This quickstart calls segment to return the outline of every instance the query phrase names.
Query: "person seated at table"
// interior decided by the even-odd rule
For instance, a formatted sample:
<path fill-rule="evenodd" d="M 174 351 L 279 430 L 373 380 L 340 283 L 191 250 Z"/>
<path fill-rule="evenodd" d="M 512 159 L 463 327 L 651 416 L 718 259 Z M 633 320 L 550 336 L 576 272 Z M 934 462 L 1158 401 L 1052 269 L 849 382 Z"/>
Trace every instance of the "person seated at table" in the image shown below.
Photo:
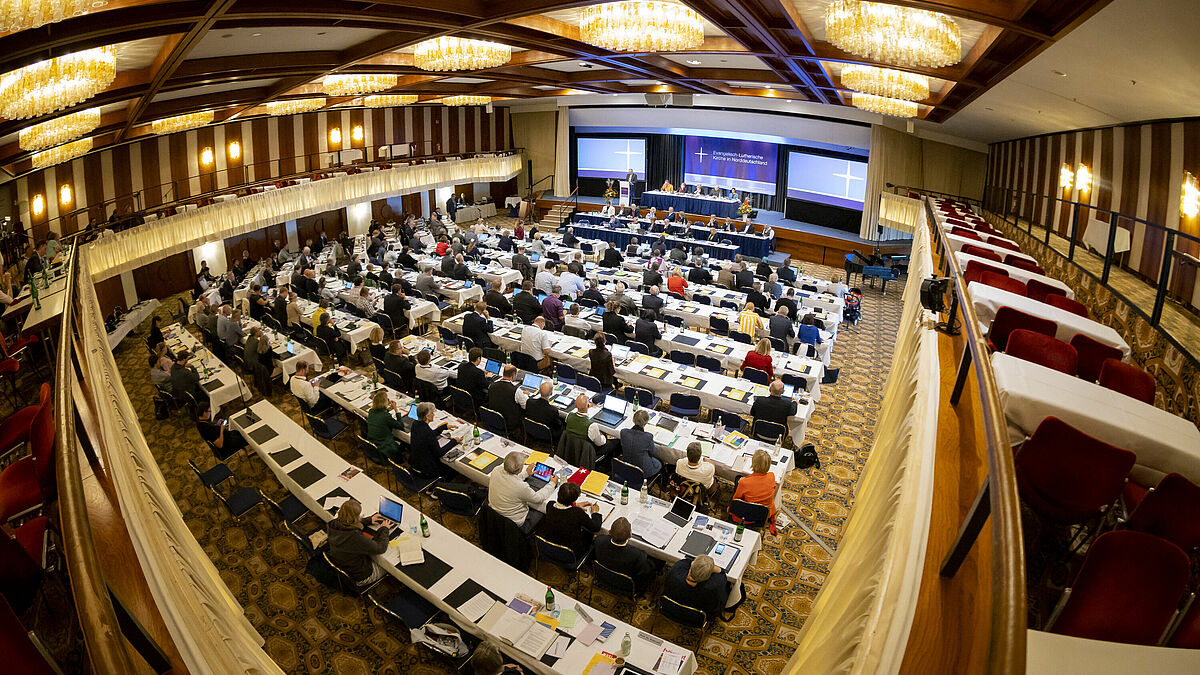
<path fill-rule="evenodd" d="M 768 278 L 774 271 L 774 268 L 764 259 L 760 260 L 755 270 L 755 276 L 764 279 Z"/>
<path fill-rule="evenodd" d="M 609 245 L 605 248 L 598 266 L 605 268 L 616 268 L 620 267 L 623 261 L 623 257 L 618 249 L 614 246 Z"/>
<path fill-rule="evenodd" d="M 746 290 L 746 298 L 748 303 L 753 303 L 756 309 L 760 312 L 770 307 L 770 303 L 766 296 L 760 291 L 761 285 L 757 281 L 752 284 L 750 288 Z"/>
<path fill-rule="evenodd" d="M 590 374 L 598 380 L 603 388 L 609 389 L 615 386 L 616 382 L 615 362 L 611 353 L 607 348 L 607 339 L 603 334 L 599 333 L 593 337 L 594 347 L 589 351 L 590 369 Z"/>
<path fill-rule="evenodd" d="M 384 381 L 388 386 L 405 391 L 411 391 L 415 377 L 415 365 L 403 343 L 399 340 L 393 340 L 388 344 L 387 351 L 384 357 Z"/>
<path fill-rule="evenodd" d="M 576 248 L 579 242 L 578 238 L 575 236 L 573 227 L 568 226 L 562 238 L 562 246 L 569 248 Z"/>
<path fill-rule="evenodd" d="M 842 298 L 848 291 L 847 287 L 842 282 L 841 274 L 835 273 L 829 277 L 830 285 L 825 292 L 826 292 L 838 298 Z"/>
<path fill-rule="evenodd" d="M 473 276 L 469 268 L 465 263 L 464 254 L 459 254 L 454 257 L 454 265 L 450 275 L 453 279 L 461 281 L 467 281 L 472 280 Z"/>
<path fill-rule="evenodd" d="M 396 265 L 404 269 L 413 270 L 417 269 L 417 260 L 411 255 L 412 248 L 409 246 L 404 246 L 394 260 Z"/>
<path fill-rule="evenodd" d="M 637 237 L 632 237 L 629 244 L 626 246 L 625 253 L 626 256 L 635 257 L 639 255 L 640 246 Z"/>
<path fill-rule="evenodd" d="M 615 290 L 609 295 L 608 300 L 618 302 L 619 311 L 623 313 L 632 313 L 638 308 L 633 298 L 625 294 L 626 286 L 623 281 L 615 283 Z"/>
<path fill-rule="evenodd" d="M 225 274 L 219 288 L 219 292 L 222 302 L 227 303 L 232 302 L 236 283 L 235 276 L 231 270 Z"/>
<path fill-rule="evenodd" d="M 242 325 L 242 311 L 239 309 L 234 309 L 230 314 L 225 327 L 225 331 L 223 339 L 225 344 L 230 347 L 236 346 L 240 344 L 244 336 L 244 329 Z"/>
<path fill-rule="evenodd" d="M 669 570 L 664 584 L 663 595 L 680 604 L 702 611 L 709 620 L 715 620 L 725 607 L 729 591 L 727 576 L 709 555 L 700 555 L 693 559 L 685 558 L 673 564 Z"/>
<path fill-rule="evenodd" d="M 738 320 L 739 330 L 752 338 L 756 337 L 759 330 L 761 330 L 763 325 L 761 317 L 756 312 L 756 307 L 754 303 L 747 301 L 738 316 Z"/>
<path fill-rule="evenodd" d="M 523 675 L 527 672 L 520 666 L 510 662 L 507 658 L 495 644 L 489 641 L 479 645 L 472 654 L 470 658 L 473 675 Z"/>
<path fill-rule="evenodd" d="M 659 271 L 660 265 L 660 261 L 656 259 L 652 259 L 648 266 L 643 272 L 642 284 L 646 287 L 663 284 L 663 278 Z"/>
<path fill-rule="evenodd" d="M 360 588 L 368 586 L 381 579 L 387 573 L 371 558 L 387 551 L 389 543 L 389 530 L 385 528 L 371 529 L 378 519 L 361 519 L 362 504 L 351 497 L 340 507 L 336 516 L 327 526 L 328 542 L 328 556 L 333 565 L 344 572 Z"/>
<path fill-rule="evenodd" d="M 510 232 L 508 229 L 503 229 L 500 234 L 497 246 L 500 250 L 507 252 L 511 252 L 514 246 L 514 242 Z"/>
<path fill-rule="evenodd" d="M 655 446 L 653 434 L 644 429 L 649 420 L 649 413 L 643 409 L 638 409 L 633 416 L 633 426 L 620 431 L 620 459 L 632 465 L 641 468 L 647 481 L 657 475 L 662 467 L 662 463 L 655 455 Z"/>
<path fill-rule="evenodd" d="M 432 272 L 428 269 L 423 269 L 418 275 L 414 285 L 415 290 L 421 293 L 428 294 L 432 294 L 436 295 L 439 288 L 439 284 L 434 278 Z"/>
<path fill-rule="evenodd" d="M 556 271 L 557 273 L 557 265 L 551 261 L 546 263 L 543 269 L 537 273 L 534 279 L 534 285 L 537 291 L 544 295 L 548 295 L 553 287 L 557 282 Z"/>
<path fill-rule="evenodd" d="M 542 239 L 541 234 L 535 231 L 531 227 L 531 237 L 527 247 L 531 253 L 536 253 L 540 255 L 546 255 L 546 250 L 545 244 Z"/>
<path fill-rule="evenodd" d="M 816 324 L 817 320 L 814 314 L 810 312 L 804 315 L 800 323 L 797 333 L 798 341 L 802 343 L 814 345 L 814 346 L 822 344 L 822 340 L 819 329 Z"/>
<path fill-rule="evenodd" d="M 471 394 L 473 401 L 477 407 L 485 404 L 487 398 L 488 386 L 487 376 L 481 365 L 483 350 L 477 346 L 470 349 L 466 358 L 458 367 L 455 380 L 455 386 Z"/>
<path fill-rule="evenodd" d="M 679 478 L 692 481 L 701 485 L 706 491 L 711 489 L 714 483 L 716 466 L 711 459 L 703 457 L 702 448 L 700 442 L 691 442 L 686 448 L 686 456 L 678 459 L 675 466 L 675 473 Z"/>
<path fill-rule="evenodd" d="M 522 290 L 513 299 L 513 311 L 520 319 L 523 323 L 528 324 L 532 323 L 534 319 L 542 314 L 542 309 L 541 304 L 537 299 L 533 292 L 535 287 L 533 280 L 525 280 L 522 285 Z"/>
<path fill-rule="evenodd" d="M 769 319 L 768 328 L 770 336 L 777 339 L 784 340 L 786 344 L 791 345 L 795 335 L 794 324 L 788 313 L 788 306 L 777 303 L 775 314 Z"/>
<path fill-rule="evenodd" d="M 661 566 L 653 562 L 643 550 L 627 545 L 632 535 L 630 521 L 622 516 L 613 521 L 607 534 L 598 534 L 595 539 L 594 554 L 595 561 L 612 571 L 631 577 L 634 583 L 635 591 L 638 595 L 642 594 L 653 580 Z"/>
<path fill-rule="evenodd" d="M 684 296 L 685 292 L 689 285 L 687 280 L 682 275 L 681 269 L 673 269 L 667 281 L 667 288 L 672 293 Z"/>
<path fill-rule="evenodd" d="M 551 404 L 551 398 L 553 391 L 554 383 L 548 379 L 543 381 L 539 387 L 537 394 L 528 398 L 525 404 L 525 418 L 546 426 L 550 432 L 553 440 L 552 445 L 557 446 L 559 439 L 563 430 L 563 419 L 560 415 L 558 409 Z"/>
<path fill-rule="evenodd" d="M 703 266 L 703 260 L 693 260 L 691 269 L 689 271 L 687 277 L 688 282 L 704 285 L 711 284 L 713 280 L 710 272 L 707 268 Z"/>
<path fill-rule="evenodd" d="M 752 287 L 755 275 L 744 262 L 738 262 L 735 277 L 736 288 L 741 289 L 746 289 Z"/>
<path fill-rule="evenodd" d="M 585 554 L 592 544 L 596 534 L 600 531 L 603 521 L 598 504 L 592 501 L 577 502 L 581 492 L 579 485 L 571 482 L 566 482 L 558 485 L 557 498 L 548 502 L 540 532 L 548 541 L 565 546 L 573 552 L 577 559 Z"/>
<path fill-rule="evenodd" d="M 321 317 L 327 315 L 329 312 L 329 302 L 324 299 L 318 300 L 318 306 L 314 311 L 310 318 L 314 335 L 320 324 Z"/>
<path fill-rule="evenodd" d="M 565 431 L 578 439 L 586 439 L 593 446 L 597 465 L 603 459 L 619 452 L 621 446 L 619 438 L 606 438 L 600 429 L 600 425 L 590 419 L 589 395 L 582 393 L 576 396 L 574 409 L 569 413 L 565 421 Z M 594 464 L 585 468 L 594 468 Z"/>
<path fill-rule="evenodd" d="M 602 317 L 602 328 L 603 332 L 608 333 L 614 336 L 617 344 L 625 344 L 631 332 L 629 325 L 625 318 L 620 315 L 620 305 L 618 301 L 614 299 L 610 299 L 605 305 L 606 312 Z"/>
<path fill-rule="evenodd" d="M 209 282 L 205 275 L 201 274 L 197 274 L 195 278 L 195 282 L 192 290 L 193 296 L 198 297 L 206 295 L 209 286 Z M 26 276 L 27 278 L 32 274 L 41 272 L 40 266 L 35 272 L 30 272 L 30 264 L 37 260 L 40 265 L 40 260 L 37 256 L 35 251 L 35 255 L 30 257 L 26 264 Z"/>
<path fill-rule="evenodd" d="M 751 462 L 752 473 L 738 479 L 733 498 L 766 506 L 769 511 L 768 519 L 772 534 L 776 533 L 774 521 L 776 516 L 775 496 L 777 491 L 777 483 L 775 474 L 771 470 L 772 463 L 770 455 L 767 451 L 760 449 L 754 453 Z M 741 521 L 731 513 L 731 519 L 736 523 Z"/>
<path fill-rule="evenodd" d="M 285 284 L 278 287 L 276 297 L 270 311 L 272 316 L 281 328 L 286 328 L 289 324 L 289 311 L 288 307 L 289 287 Z"/>
<path fill-rule="evenodd" d="M 189 323 L 199 325 L 199 317 L 208 309 L 209 302 L 206 296 L 202 295 L 197 298 L 193 304 L 189 306 L 187 321 Z"/>
<path fill-rule="evenodd" d="M 606 300 L 604 295 L 599 289 L 599 284 L 597 280 L 594 279 L 589 281 L 587 289 L 582 292 L 580 298 L 594 301 L 600 306 L 604 306 Z"/>
<path fill-rule="evenodd" d="M 768 224 L 764 223 L 761 232 L 761 236 L 767 239 L 774 239 L 774 232 L 772 227 Z"/>
<path fill-rule="evenodd" d="M 450 277 L 454 270 L 455 261 L 453 253 L 448 247 L 445 253 L 441 254 L 441 260 L 439 264 L 439 269 L 442 276 Z"/>
<path fill-rule="evenodd" d="M 445 258 L 450 251 L 450 239 L 443 233 L 442 235 L 436 237 L 436 244 L 434 250 L 435 255 L 439 257 Z M 446 263 L 444 259 L 442 262 L 443 270 Z"/>
<path fill-rule="evenodd" d="M 607 201 L 602 207 L 599 212 L 599 215 L 604 218 L 616 217 L 616 209 L 611 201 Z"/>
<path fill-rule="evenodd" d="M 367 341 L 367 347 L 369 355 L 374 363 L 382 363 L 386 355 L 386 347 L 384 343 L 385 338 L 385 334 L 383 330 L 380 326 L 376 325 L 369 333 Z"/>
<path fill-rule="evenodd" d="M 519 350 L 537 360 L 539 369 L 544 371 L 551 366 L 553 360 L 550 354 L 552 345 L 550 337 L 546 331 L 547 321 L 544 313 L 533 319 L 532 323 L 523 328 Z"/>
<path fill-rule="evenodd" d="M 154 386 L 168 393 L 172 392 L 171 383 L 171 370 L 175 362 L 168 354 L 165 342 L 159 341 L 156 346 L 154 354 L 150 356 L 149 360 L 151 381 Z"/>
<path fill-rule="evenodd" d="M 687 252 L 682 242 L 676 242 L 675 246 L 669 252 L 668 257 L 671 262 L 677 265 L 681 265 L 687 261 Z"/>
<path fill-rule="evenodd" d="M 647 293 L 643 295 L 642 302 L 642 309 L 647 310 L 653 313 L 653 320 L 657 321 L 662 319 L 663 309 L 665 302 L 663 298 L 659 295 L 660 289 L 658 285 L 651 285 Z"/>
<path fill-rule="evenodd" d="M 785 294 L 776 301 L 775 305 L 776 311 L 782 307 L 786 309 L 788 318 L 792 321 L 795 321 L 798 313 L 797 304 L 795 297 L 795 289 L 789 287 L 785 292 Z"/>
<path fill-rule="evenodd" d="M 393 329 L 397 330 L 406 329 L 409 323 L 407 312 L 411 309 L 411 305 L 403 290 L 403 286 L 397 282 L 390 285 L 390 293 L 385 296 L 383 302 L 383 313 L 387 315 Z"/>
<path fill-rule="evenodd" d="M 397 413 L 396 402 L 389 398 L 387 389 L 381 388 L 372 393 L 371 406 L 366 418 L 366 437 L 385 458 L 398 462 L 400 461 L 400 454 L 393 431 L 405 429 L 402 421 L 403 415 Z"/>
<path fill-rule="evenodd" d="M 560 331 L 565 324 L 564 306 L 561 297 L 561 288 L 557 283 L 551 287 L 551 292 L 542 302 L 543 317 L 549 330 Z"/>
<path fill-rule="evenodd" d="M 762 287 L 763 292 L 774 298 L 777 298 L 781 296 L 783 292 L 783 285 L 779 282 L 777 273 L 771 273 L 763 284 Z M 765 309 L 768 305 L 765 304 L 760 307 Z"/>
<path fill-rule="evenodd" d="M 490 348 L 495 346 L 490 337 L 490 333 L 494 332 L 494 325 L 490 318 L 487 302 L 480 300 L 473 305 L 473 310 L 465 315 L 462 322 L 462 334 L 471 340 L 475 346 L 482 348 Z"/>
<path fill-rule="evenodd" d="M 532 472 L 534 464 L 525 464 L 526 454 L 515 450 L 507 454 L 503 462 L 503 470 L 492 470 L 488 488 L 488 505 L 500 515 L 508 518 L 520 527 L 523 533 L 530 534 L 543 519 L 543 513 L 529 508 L 544 504 L 555 492 L 559 483 L 558 475 L 551 475 L 549 482 L 539 490 L 535 491 L 525 480 Z"/>
<path fill-rule="evenodd" d="M 647 206 L 647 212 L 644 217 L 644 219 L 651 223 L 653 223 L 657 220 L 658 216 L 657 209 L 653 206 Z"/>
<path fill-rule="evenodd" d="M 743 370 L 748 367 L 751 367 L 766 372 L 769 378 L 774 378 L 773 365 L 773 361 L 771 356 L 772 348 L 770 340 L 766 338 L 762 338 L 756 344 L 754 348 L 747 353 L 740 368 Z"/>
<path fill-rule="evenodd" d="M 310 367 L 309 363 L 301 359 L 296 363 L 294 372 L 289 382 L 289 389 L 294 396 L 308 406 L 308 412 L 315 414 L 323 412 L 333 404 L 332 400 L 316 387 L 308 378 Z"/>
<path fill-rule="evenodd" d="M 489 386 L 487 407 L 499 413 L 504 417 L 507 430 L 510 434 L 521 427 L 521 421 L 524 415 L 523 411 L 528 399 L 526 392 L 520 389 L 516 380 L 517 368 L 510 364 L 504 366 L 501 378 Z"/>
<path fill-rule="evenodd" d="M 240 432 L 236 431 L 226 434 L 227 420 L 220 418 L 213 418 L 211 414 L 211 407 L 208 401 L 198 403 L 196 423 L 200 436 L 220 452 L 213 451 L 219 461 L 223 461 L 245 448 L 248 444 L 245 438 Z"/>
<path fill-rule="evenodd" d="M 735 267 L 737 266 L 726 266 L 728 267 L 723 267 L 718 271 L 716 279 L 716 284 L 728 289 L 732 289 L 736 286 Z"/>
<path fill-rule="evenodd" d="M 646 345 L 651 356 L 661 356 L 663 352 L 657 345 L 657 341 L 663 338 L 658 325 L 655 322 L 655 313 L 651 310 L 645 309 L 635 322 L 634 329 L 634 340 Z"/>
<path fill-rule="evenodd" d="M 197 404 L 201 402 L 208 402 L 208 395 L 201 386 L 198 373 L 195 367 L 189 364 L 191 353 L 185 349 L 177 353 L 175 362 L 171 369 L 171 387 L 173 394 L 178 401 L 187 401 L 189 394 Z"/>
<path fill-rule="evenodd" d="M 592 325 L 586 320 L 581 317 L 582 306 L 577 303 L 572 303 L 570 309 L 566 312 L 565 317 L 564 328 L 569 328 L 573 329 L 581 336 L 585 336 L 592 331 Z M 563 331 L 571 334 L 569 331 Z"/>
<path fill-rule="evenodd" d="M 330 356 L 336 359 L 339 363 L 345 361 L 350 351 L 350 344 L 343 334 L 332 322 L 330 313 L 321 314 L 320 322 L 315 331 L 315 336 L 326 344 L 330 352 Z"/>
<path fill-rule="evenodd" d="M 665 180 L 659 190 L 665 192 L 670 192 L 674 191 L 674 187 L 669 180 Z"/>
<path fill-rule="evenodd" d="M 789 419 L 797 414 L 798 407 L 795 400 L 783 397 L 784 385 L 781 380 L 776 379 L 771 382 L 768 389 L 769 395 L 756 397 L 750 411 L 752 419 L 762 419 L 779 424 L 787 428 Z"/>
<path fill-rule="evenodd" d="M 484 296 L 485 303 L 490 311 L 495 311 L 501 318 L 509 316 L 513 313 L 513 307 L 509 300 L 503 293 L 503 285 L 500 279 L 495 279 L 491 284 Z"/>
<path fill-rule="evenodd" d="M 682 214 L 676 213 L 673 206 L 668 208 L 668 212 L 664 215 L 663 219 L 665 222 L 672 223 L 678 222 L 682 220 Z"/>
<path fill-rule="evenodd" d="M 449 379 L 455 374 L 451 369 L 432 363 L 432 358 L 429 351 L 422 350 L 416 353 L 416 364 L 415 375 L 416 379 L 430 383 L 440 395 L 444 393 L 449 383 Z"/>
<path fill-rule="evenodd" d="M 585 273 L 582 262 L 577 261 L 573 261 L 568 264 L 567 271 L 563 273 L 559 278 L 558 284 L 562 289 L 563 295 L 570 299 L 578 300 L 583 294 L 587 286 L 584 277 Z"/>

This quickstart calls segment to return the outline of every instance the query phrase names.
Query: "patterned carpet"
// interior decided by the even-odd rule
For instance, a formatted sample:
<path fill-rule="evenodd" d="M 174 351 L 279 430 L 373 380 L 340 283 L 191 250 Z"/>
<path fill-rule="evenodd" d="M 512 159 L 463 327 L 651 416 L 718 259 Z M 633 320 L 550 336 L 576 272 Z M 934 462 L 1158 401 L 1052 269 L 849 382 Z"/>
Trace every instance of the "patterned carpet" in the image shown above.
<path fill-rule="evenodd" d="M 214 461 L 194 427 L 181 413 L 162 421 L 155 421 L 145 351 L 137 333 L 114 350 L 125 385 L 138 410 L 145 433 L 187 523 L 265 641 L 266 652 L 288 673 L 408 673 L 415 674 L 453 672 L 449 663 L 408 643 L 406 634 L 370 603 L 332 592 L 305 573 L 306 554 L 261 511 L 255 509 L 242 521 L 233 520 L 187 467 L 189 458 L 205 469 Z M 878 289 L 864 288 L 863 319 L 858 325 L 843 324 L 833 355 L 833 366 L 842 366 L 838 384 L 823 387 L 823 397 L 809 425 L 808 437 L 817 447 L 822 469 L 792 472 L 785 485 L 784 503 L 820 541 L 795 523 L 766 538 L 762 552 L 744 579 L 746 599 L 730 622 L 719 621 L 701 638 L 698 650 L 699 673 L 778 673 L 794 650 L 795 638 L 826 575 L 831 556 L 852 503 L 853 488 L 870 448 L 900 314 L 902 289 L 895 281 L 886 297 Z M 259 487 L 277 500 L 285 491 L 252 454 L 233 461 L 232 467 L 240 483 Z M 649 630 L 655 617 L 656 596 L 652 593 L 633 609 L 633 624 Z M 653 632 L 691 647 L 697 644 L 697 631 L 681 634 L 675 625 L 660 619 Z M 626 619 L 631 607 L 597 589 L 591 604 Z M 270 400 L 298 421 L 302 418 L 291 396 L 278 386 Z M 350 459 L 362 458 L 348 433 L 329 446 Z M 473 537 L 474 524 L 450 514 L 443 523 L 463 536 Z M 557 570 L 544 565 L 538 577 L 561 588 L 567 582 Z M 574 589 L 586 599 L 590 578 L 585 570 Z M 835 270 L 805 263 L 804 272 L 824 277 Z M 378 466 L 366 468 L 379 481 L 387 481 Z M 160 319 L 169 322 L 169 312 L 163 308 Z M 173 300 L 163 302 L 163 307 L 177 307 Z"/>

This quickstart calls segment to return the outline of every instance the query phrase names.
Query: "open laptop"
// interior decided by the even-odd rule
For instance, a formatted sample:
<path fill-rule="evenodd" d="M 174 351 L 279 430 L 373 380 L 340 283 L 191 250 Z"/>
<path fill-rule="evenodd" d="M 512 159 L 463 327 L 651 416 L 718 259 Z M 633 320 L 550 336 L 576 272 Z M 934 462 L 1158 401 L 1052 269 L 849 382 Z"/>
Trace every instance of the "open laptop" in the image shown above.
<path fill-rule="evenodd" d="M 539 262 L 541 258 L 541 255 L 537 253 L 532 253 L 530 256 L 530 261 L 533 263 Z"/>
<path fill-rule="evenodd" d="M 388 522 L 380 523 L 379 527 L 386 527 L 389 533 L 389 538 L 401 530 L 402 517 L 403 513 L 403 505 L 386 497 L 380 497 L 378 515 Z"/>
<path fill-rule="evenodd" d="M 501 370 L 501 364 L 497 361 L 489 359 L 485 359 L 484 368 L 486 373 L 493 375 L 499 375 Z"/>
<path fill-rule="evenodd" d="M 531 474 L 524 480 L 528 485 L 536 491 L 542 489 L 545 485 L 549 483 L 551 477 L 555 473 L 553 467 L 541 462 L 537 462 Z"/>
<path fill-rule="evenodd" d="M 605 396 L 603 401 L 602 408 L 596 415 L 592 417 L 592 421 L 610 426 L 615 426 L 620 424 L 624 420 L 628 406 L 628 401 L 610 394 Z"/>
<path fill-rule="evenodd" d="M 526 373 L 523 378 L 521 388 L 532 391 L 537 391 L 543 381 L 543 377 L 530 373 Z"/>
<path fill-rule="evenodd" d="M 694 504 L 677 497 L 674 502 L 670 511 L 662 517 L 666 520 L 680 527 L 687 525 L 695 508 Z"/>

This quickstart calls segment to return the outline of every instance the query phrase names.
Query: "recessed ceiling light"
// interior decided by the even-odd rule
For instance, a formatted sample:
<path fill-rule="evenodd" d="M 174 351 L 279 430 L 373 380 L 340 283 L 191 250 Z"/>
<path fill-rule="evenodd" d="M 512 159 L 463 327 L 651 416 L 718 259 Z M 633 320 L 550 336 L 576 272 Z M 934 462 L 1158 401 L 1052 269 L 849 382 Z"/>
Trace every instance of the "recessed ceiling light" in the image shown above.
<path fill-rule="evenodd" d="M 318 36 L 322 36 L 327 34 L 327 32 L 325 31 L 320 31 L 315 34 Z"/>
<path fill-rule="evenodd" d="M 229 38 L 233 37 L 233 34 L 231 33 L 221 34 L 222 39 L 223 38 Z"/>
<path fill-rule="evenodd" d="M 686 63 L 690 65 L 700 65 L 702 61 L 691 59 L 687 60 L 686 59 Z"/>
<path fill-rule="evenodd" d="M 252 37 L 261 37 L 263 33 L 257 32 L 254 33 L 252 33 Z"/>
<path fill-rule="evenodd" d="M 1061 77 L 1066 77 L 1067 75 L 1066 73 L 1058 70 L 1052 70 L 1052 73 Z"/>

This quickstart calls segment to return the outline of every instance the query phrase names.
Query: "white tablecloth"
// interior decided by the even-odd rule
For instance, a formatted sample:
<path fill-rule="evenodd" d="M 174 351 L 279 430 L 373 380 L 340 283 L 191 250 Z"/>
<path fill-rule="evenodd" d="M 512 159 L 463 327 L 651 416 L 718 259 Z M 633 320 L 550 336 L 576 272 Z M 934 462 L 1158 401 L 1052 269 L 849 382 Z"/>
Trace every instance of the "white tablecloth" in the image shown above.
<path fill-rule="evenodd" d="M 978 282 L 973 282 L 968 285 L 968 293 L 983 330 L 987 331 L 1000 307 L 1007 306 L 1032 315 L 1056 321 L 1057 327 L 1056 338 L 1068 343 L 1076 334 L 1084 334 L 1102 343 L 1121 349 L 1124 360 L 1128 361 L 1131 349 L 1128 343 L 1111 327 L 1054 306 L 1044 303 Z"/>
<path fill-rule="evenodd" d="M 496 209 L 495 204 L 490 202 L 485 204 L 466 206 L 458 208 L 455 213 L 455 222 L 461 224 L 469 223 L 477 220 L 481 217 L 485 218 L 489 218 L 496 215 Z"/>
<path fill-rule="evenodd" d="M 1055 416 L 1078 429 L 1103 441 L 1137 454 L 1137 465 L 1143 470 L 1135 478 L 1144 484 L 1154 485 L 1163 473 L 1177 472 L 1196 482 L 1200 482 L 1200 430 L 1190 421 L 1120 393 L 1040 365 L 997 352 L 991 356 L 1001 400 L 1007 418 L 1011 443 L 1016 444 L 1032 433 L 1046 416 Z"/>
<path fill-rule="evenodd" d="M 1002 259 L 1009 254 L 1036 264 L 1036 260 L 1026 254 L 993 244 L 968 238 L 946 232 L 946 235 L 948 244 L 952 250 L 956 252 L 960 251 L 963 245 L 972 245 L 989 250 L 993 251 L 1000 255 Z"/>
<path fill-rule="evenodd" d="M 1110 225 L 1109 221 L 1092 218 L 1088 222 L 1082 238 L 1084 244 L 1103 255 L 1107 250 Z M 1115 253 L 1121 253 L 1130 250 L 1130 231 L 1118 226 L 1114 239 L 1113 249 Z"/>
<path fill-rule="evenodd" d="M 1047 276 L 1019 268 L 960 252 L 955 254 L 964 273 L 968 263 L 973 260 L 981 264 L 992 266 L 1005 270 L 1011 278 L 1026 283 L 1031 279 L 1036 279 L 1043 283 L 1063 290 L 1068 298 L 1074 298 L 1074 293 L 1072 289 L 1062 282 Z"/>
<path fill-rule="evenodd" d="M 130 309 L 121 322 L 107 337 L 110 350 L 115 348 L 129 333 L 144 321 L 159 307 L 160 303 L 158 299 L 151 299 L 139 303 Z"/>
<path fill-rule="evenodd" d="M 215 412 L 228 403 L 241 398 L 247 401 L 252 398 L 252 393 L 240 376 L 218 359 L 188 331 L 178 324 L 173 324 L 163 329 L 168 348 L 174 353 L 185 348 L 193 355 L 189 364 L 195 367 L 200 377 L 202 389 L 208 392 L 210 402 Z M 211 390 L 204 388 L 204 383 L 211 380 L 219 382 L 219 386 Z M 206 368 L 209 374 L 206 378 Z"/>

